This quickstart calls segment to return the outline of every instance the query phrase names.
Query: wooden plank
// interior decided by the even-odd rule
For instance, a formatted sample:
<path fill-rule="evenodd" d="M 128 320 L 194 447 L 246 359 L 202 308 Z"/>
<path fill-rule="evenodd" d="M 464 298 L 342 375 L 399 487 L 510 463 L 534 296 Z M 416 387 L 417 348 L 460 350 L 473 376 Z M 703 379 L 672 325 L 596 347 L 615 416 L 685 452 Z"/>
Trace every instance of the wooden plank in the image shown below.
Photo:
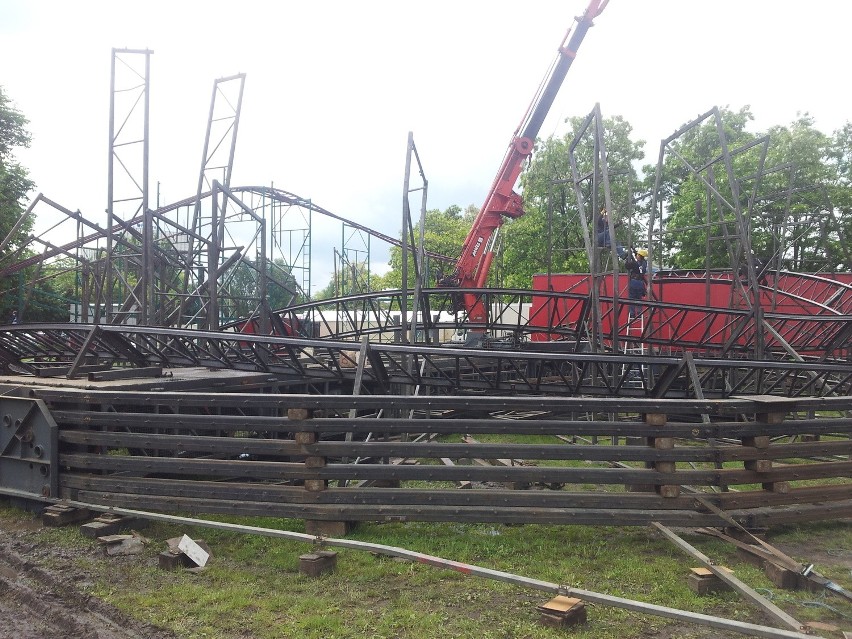
<path fill-rule="evenodd" d="M 436 481 L 450 481 L 467 480 L 474 481 L 547 483 L 646 484 L 662 485 L 670 482 L 663 473 L 647 469 L 532 466 L 497 467 L 414 465 L 390 466 L 386 465 L 330 464 L 324 468 L 308 469 L 301 463 L 253 461 L 249 460 L 222 460 L 146 457 L 76 453 L 59 455 L 59 463 L 72 468 L 135 473 L 165 473 L 178 475 L 242 476 L 257 479 L 356 479 Z M 764 475 L 744 470 L 678 470 L 679 483 L 687 485 L 733 485 L 791 478 L 808 479 L 843 476 L 845 467 L 852 473 L 852 461 L 832 464 L 812 464 L 776 469 Z"/>
<path fill-rule="evenodd" d="M 713 574 L 739 592 L 753 603 L 761 608 L 773 618 L 797 631 L 802 631 L 806 630 L 805 626 L 790 615 L 762 596 L 731 573 L 714 564 L 708 557 L 696 549 L 665 526 L 656 521 L 651 524 L 677 546 L 703 563 Z"/>
<path fill-rule="evenodd" d="M 227 502 L 211 499 L 199 499 L 78 491 L 79 498 L 100 505 L 126 508 L 130 507 L 175 513 L 184 512 L 197 512 L 246 516 L 262 516 L 337 521 L 343 518 L 352 521 L 440 521 L 487 522 L 514 524 L 535 523 L 544 524 L 599 525 L 603 523 L 628 526 L 647 525 L 653 520 L 663 521 L 672 526 L 694 526 L 712 525 L 712 516 L 674 510 L 666 511 L 623 509 L 558 509 L 522 508 L 496 509 L 492 507 L 478 507 L 403 505 L 384 506 L 376 505 L 350 505 L 343 510 L 338 506 L 326 504 L 298 504 L 262 501 Z"/>
<path fill-rule="evenodd" d="M 467 418 L 451 419 L 435 418 L 440 409 L 432 405 L 430 411 L 432 418 L 412 420 L 403 418 L 382 419 L 382 428 L 390 433 L 425 431 L 445 434 L 464 433 L 506 433 L 552 435 L 636 436 L 638 432 L 645 436 L 670 436 L 691 439 L 704 439 L 718 437 L 737 439 L 767 434 L 767 427 L 757 422 L 715 422 L 711 424 L 697 424 L 689 422 L 670 422 L 661 428 L 635 421 L 580 421 L 553 419 L 526 421 L 515 421 L 496 418 Z M 111 425 L 118 421 L 127 426 L 166 426 L 198 430 L 275 430 L 283 427 L 288 431 L 285 418 L 260 415 L 214 415 L 113 411 L 107 412 L 58 409 L 51 411 L 57 421 L 70 424 L 91 425 Z M 787 421 L 783 433 L 773 426 L 772 435 L 789 434 L 852 434 L 852 418 L 827 418 L 823 419 Z M 304 426 L 316 432 L 360 432 L 370 424 L 359 418 L 319 418 Z M 167 402 L 153 402 L 156 396 L 148 402 L 136 405 L 170 406 Z M 116 407 L 128 406 L 126 402 L 120 402 Z M 454 411 L 444 411 L 449 417 Z"/>

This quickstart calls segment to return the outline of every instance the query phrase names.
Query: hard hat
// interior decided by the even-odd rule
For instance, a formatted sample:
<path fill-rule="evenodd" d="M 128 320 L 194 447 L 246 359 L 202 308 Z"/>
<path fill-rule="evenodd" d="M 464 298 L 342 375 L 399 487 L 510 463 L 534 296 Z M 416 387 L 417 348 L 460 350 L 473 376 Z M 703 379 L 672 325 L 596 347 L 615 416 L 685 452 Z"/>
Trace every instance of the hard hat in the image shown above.
<path fill-rule="evenodd" d="M 647 258 L 648 254 L 648 250 L 644 248 L 640 248 L 635 252 L 639 255 L 643 257 Z"/>

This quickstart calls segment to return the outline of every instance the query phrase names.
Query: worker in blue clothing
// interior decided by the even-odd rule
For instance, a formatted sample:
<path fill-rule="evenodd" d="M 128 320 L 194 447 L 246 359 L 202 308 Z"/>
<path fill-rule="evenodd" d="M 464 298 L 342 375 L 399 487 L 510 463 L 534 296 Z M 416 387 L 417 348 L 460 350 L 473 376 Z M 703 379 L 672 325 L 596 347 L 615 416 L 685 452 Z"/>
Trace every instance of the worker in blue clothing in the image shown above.
<path fill-rule="evenodd" d="M 648 264 L 647 259 L 648 253 L 647 249 L 640 248 L 627 257 L 625 261 L 625 268 L 629 276 L 628 291 L 629 300 L 641 300 L 645 298 L 647 291 L 647 274 Z M 639 316 L 641 312 L 641 308 L 639 304 L 631 303 L 629 311 L 629 316 L 631 319 Z"/>
<path fill-rule="evenodd" d="M 596 241 L 598 247 L 608 248 L 611 247 L 611 240 L 608 213 L 604 207 L 597 218 L 596 227 Z M 616 244 L 616 250 L 618 257 L 624 259 L 626 255 L 625 247 Z M 616 222 L 613 228 L 618 228 L 622 223 Z"/>

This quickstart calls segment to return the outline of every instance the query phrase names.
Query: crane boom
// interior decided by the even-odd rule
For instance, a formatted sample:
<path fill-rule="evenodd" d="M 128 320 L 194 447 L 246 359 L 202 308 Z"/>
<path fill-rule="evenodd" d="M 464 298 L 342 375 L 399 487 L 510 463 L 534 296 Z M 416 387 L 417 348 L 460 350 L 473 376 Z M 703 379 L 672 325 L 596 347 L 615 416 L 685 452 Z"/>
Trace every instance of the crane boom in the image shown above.
<path fill-rule="evenodd" d="M 439 285 L 465 288 L 480 288 L 485 285 L 493 258 L 493 241 L 505 218 L 518 218 L 524 214 L 522 197 L 513 190 L 526 161 L 532 153 L 536 137 L 584 38 L 594 19 L 602 12 L 609 0 L 591 0 L 583 15 L 576 19 L 576 29 L 567 32 L 558 50 L 558 56 L 551 68 L 548 78 L 537 93 L 515 133 L 482 208 L 475 219 L 463 245 L 453 276 L 443 279 Z M 480 297 L 472 293 L 466 293 L 457 302 L 457 310 L 467 310 L 469 322 L 485 322 L 485 310 Z"/>

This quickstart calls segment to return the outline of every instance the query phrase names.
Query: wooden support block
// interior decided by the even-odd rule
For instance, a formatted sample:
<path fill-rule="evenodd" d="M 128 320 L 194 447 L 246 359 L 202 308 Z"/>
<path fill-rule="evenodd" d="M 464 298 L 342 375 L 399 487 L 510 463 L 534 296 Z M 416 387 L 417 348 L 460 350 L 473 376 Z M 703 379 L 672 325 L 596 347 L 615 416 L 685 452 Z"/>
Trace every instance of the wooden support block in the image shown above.
<path fill-rule="evenodd" d="M 689 588 L 701 596 L 729 590 L 732 588 L 711 571 L 706 568 L 692 568 L 687 580 Z"/>
<path fill-rule="evenodd" d="M 756 414 L 756 420 L 768 424 L 775 425 L 783 423 L 785 416 L 785 412 L 769 412 L 767 413 L 760 413 Z"/>
<path fill-rule="evenodd" d="M 795 590 L 799 588 L 799 579 L 801 575 L 797 572 L 781 566 L 780 566 L 768 560 L 764 562 L 764 572 L 772 583 L 777 587 L 788 590 Z"/>
<path fill-rule="evenodd" d="M 316 443 L 317 439 L 316 433 L 312 432 L 295 432 L 294 438 L 296 443 L 302 445 L 308 445 Z"/>
<path fill-rule="evenodd" d="M 674 448 L 674 438 L 668 437 L 657 437 L 648 439 L 652 441 L 651 446 L 658 450 L 670 450 Z"/>
<path fill-rule="evenodd" d="M 92 521 L 81 525 L 79 530 L 81 535 L 92 538 L 117 534 L 122 530 L 139 527 L 140 520 L 130 517 L 117 516 L 107 513 L 96 518 Z"/>
<path fill-rule="evenodd" d="M 343 521 L 307 520 L 305 520 L 305 532 L 310 535 L 325 537 L 345 537 L 352 529 L 355 522 Z"/>
<path fill-rule="evenodd" d="M 311 409 L 294 408 L 290 408 L 288 411 L 288 420 L 303 420 L 311 418 Z"/>
<path fill-rule="evenodd" d="M 321 479 L 306 479 L 304 482 L 304 487 L 307 491 L 312 492 L 319 492 L 324 491 L 327 487 L 327 480 Z"/>
<path fill-rule="evenodd" d="M 196 563 L 185 553 L 179 549 L 180 543 L 183 537 L 176 537 L 165 541 L 169 549 L 158 554 L 158 567 L 163 570 L 192 569 L 198 567 Z M 213 557 L 212 552 L 208 544 L 202 539 L 194 539 L 194 543 L 207 553 L 208 559 Z"/>
<path fill-rule="evenodd" d="M 164 551 L 158 554 L 158 567 L 163 570 L 175 570 L 193 565 L 193 562 L 183 553 L 176 554 L 168 551 Z"/>
<path fill-rule="evenodd" d="M 785 494 L 789 493 L 790 487 L 789 483 L 785 481 L 778 482 L 766 482 L 762 484 L 762 488 L 767 491 Z"/>
<path fill-rule="evenodd" d="M 306 468 L 321 468 L 326 466 L 326 458 L 317 456 L 307 456 L 305 459 L 305 464 Z"/>
<path fill-rule="evenodd" d="M 660 413 L 646 413 L 644 420 L 646 424 L 654 426 L 664 426 L 667 422 L 667 415 Z"/>
<path fill-rule="evenodd" d="M 768 448 L 770 444 L 770 436 L 750 436 L 748 437 L 742 437 L 742 445 L 763 449 Z"/>
<path fill-rule="evenodd" d="M 325 573 L 333 571 L 336 567 L 337 552 L 332 551 L 320 551 L 300 555 L 299 570 L 302 573 L 312 577 L 317 577 Z"/>
<path fill-rule="evenodd" d="M 92 512 L 87 509 L 73 507 L 61 504 L 56 504 L 46 507 L 42 514 L 42 524 L 45 526 L 59 527 L 78 522 L 87 520 L 92 518 Z"/>
<path fill-rule="evenodd" d="M 675 498 L 679 497 L 681 489 L 679 485 L 661 485 L 656 487 L 656 493 L 665 498 Z"/>
<path fill-rule="evenodd" d="M 745 469 L 751 471 L 760 473 L 764 473 L 768 472 L 772 470 L 772 460 L 759 459 L 761 460 L 749 460 L 744 462 Z"/>
<path fill-rule="evenodd" d="M 556 597 L 548 602 L 536 607 L 540 614 L 540 620 L 542 624 L 552 627 L 564 628 L 587 622 L 587 613 L 585 605 L 580 599 L 560 595 Z"/>
<path fill-rule="evenodd" d="M 657 493 L 665 498 L 677 498 L 680 494 L 680 486 L 676 484 L 667 484 L 665 485 L 656 485 L 655 490 Z M 667 461 L 654 462 L 654 467 L 658 472 L 670 474 L 674 474 L 676 469 L 675 462 Z"/>
<path fill-rule="evenodd" d="M 744 561 L 760 568 L 763 568 L 765 562 L 764 558 L 757 555 L 753 553 L 742 547 L 737 547 L 737 554 L 740 559 Z"/>

